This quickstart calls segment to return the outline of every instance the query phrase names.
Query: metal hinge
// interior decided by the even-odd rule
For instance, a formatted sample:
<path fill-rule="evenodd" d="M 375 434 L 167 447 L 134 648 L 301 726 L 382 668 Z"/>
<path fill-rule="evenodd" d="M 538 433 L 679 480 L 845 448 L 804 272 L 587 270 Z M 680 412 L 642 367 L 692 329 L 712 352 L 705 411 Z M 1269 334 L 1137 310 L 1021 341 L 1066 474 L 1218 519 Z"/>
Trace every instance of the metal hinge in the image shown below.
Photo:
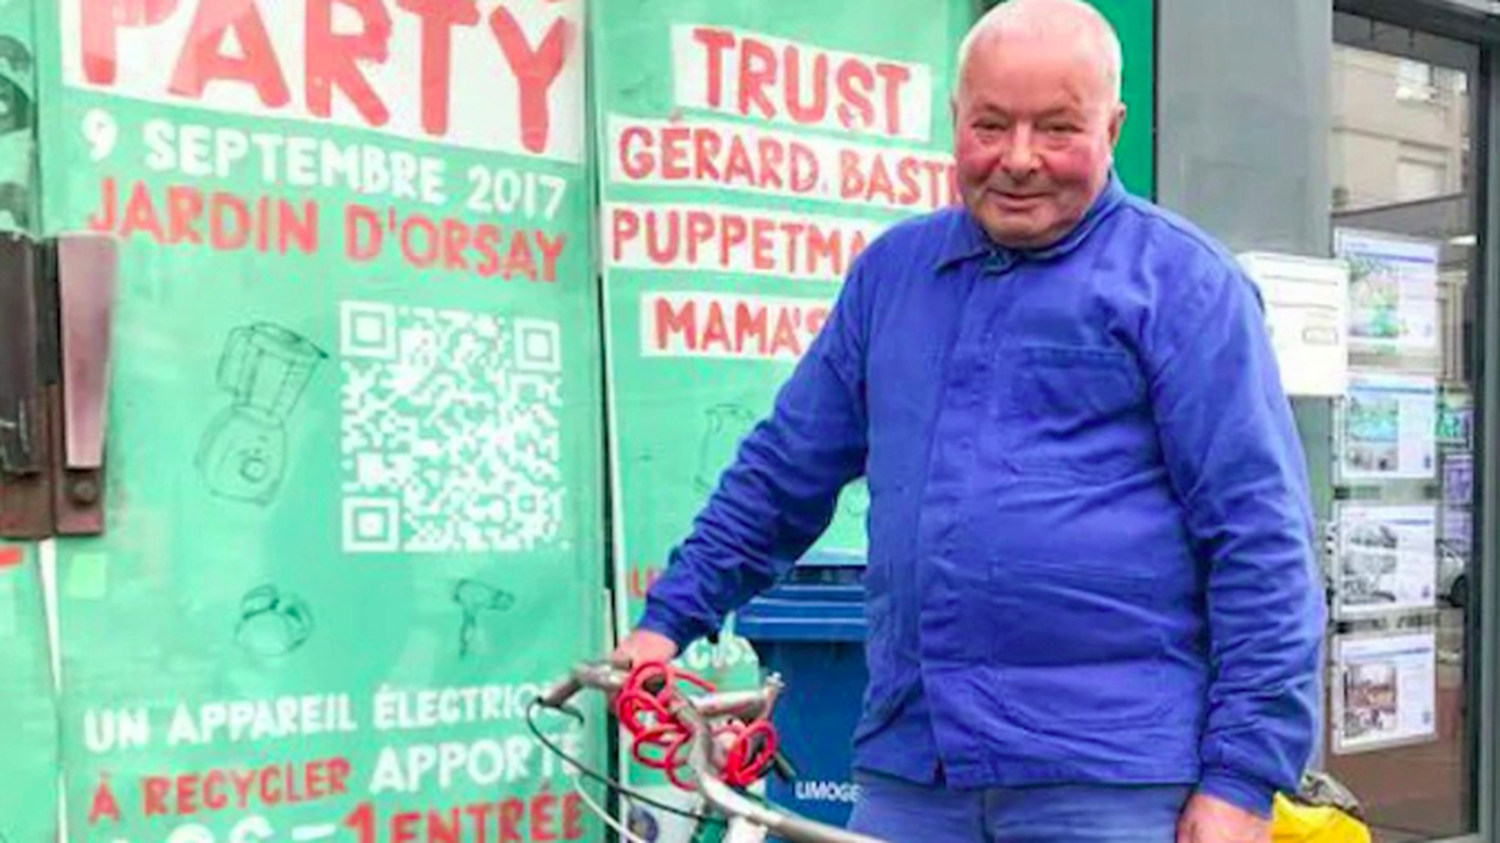
<path fill-rule="evenodd" d="M 118 264 L 117 242 L 95 235 L 67 235 L 39 242 L 18 234 L 0 234 L 0 538 L 38 540 L 57 535 L 94 535 L 104 532 L 104 456 L 112 327 Z"/>

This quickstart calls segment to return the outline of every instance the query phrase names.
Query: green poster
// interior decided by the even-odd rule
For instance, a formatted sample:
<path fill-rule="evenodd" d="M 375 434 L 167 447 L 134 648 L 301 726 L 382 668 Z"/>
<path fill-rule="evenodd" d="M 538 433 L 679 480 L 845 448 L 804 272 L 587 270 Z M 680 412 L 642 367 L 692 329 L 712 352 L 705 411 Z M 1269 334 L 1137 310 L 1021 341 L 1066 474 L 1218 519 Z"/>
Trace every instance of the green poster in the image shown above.
<path fill-rule="evenodd" d="M 0 775 L 5 783 L 0 789 L 0 841 L 7 843 L 54 843 L 57 839 L 57 780 L 58 762 L 56 718 L 40 563 L 34 548 L 0 541 Z"/>
<path fill-rule="evenodd" d="M 1110 22 L 1119 37 L 1123 54 L 1122 97 L 1127 109 L 1127 115 L 1115 153 L 1116 168 L 1125 187 L 1136 195 L 1151 199 L 1155 193 L 1154 133 L 1155 129 L 1155 21 L 1154 0 L 1089 0 Z"/>
<path fill-rule="evenodd" d="M 640 1 L 600 3 L 594 34 L 597 91 L 594 112 L 602 196 L 600 212 L 614 490 L 618 624 L 628 629 L 639 616 L 646 591 L 752 425 L 768 411 L 775 392 L 821 325 L 851 260 L 890 223 L 952 202 L 948 92 L 957 46 L 972 17 L 969 0 L 926 4 L 918 15 L 907 0 L 882 0 L 853 6 L 833 0 L 724 0 L 661 3 Z M 755 680 L 754 654 L 744 641 L 728 633 L 716 647 L 701 641 L 682 656 L 681 664 L 722 685 L 741 685 Z M 805 561 L 862 562 L 866 497 L 859 485 L 846 489 L 834 523 Z M 686 833 L 673 818 L 636 810 L 630 818 L 646 839 L 679 839 Z M 663 779 L 652 770 L 628 769 L 628 780 L 664 793 Z"/>
<path fill-rule="evenodd" d="M 35 176 L 37 64 L 33 43 L 34 18 L 30 4 L 21 0 L 0 1 L 0 230 L 26 230 L 34 219 L 35 195 L 34 190 Z"/>
<path fill-rule="evenodd" d="M 0 783 L 0 843 L 54 843 L 57 839 L 58 747 L 56 702 L 51 668 L 41 566 L 37 545 L 0 541 Z M 36 75 L 37 64 L 33 48 L 33 16 L 29 2 L 0 2 L 0 231 L 25 231 L 35 221 Z"/>
<path fill-rule="evenodd" d="M 526 730 L 525 705 L 545 683 L 603 647 L 602 428 L 596 294 L 592 283 L 582 0 L 487 0 L 462 3 L 370 0 L 45 0 L 37 3 L 43 74 L 41 151 L 45 232 L 94 231 L 121 243 L 107 446 L 107 534 L 57 543 L 66 816 L 71 840 L 188 843 L 345 840 L 360 843 L 598 840 L 600 833 L 570 775 Z M 552 739 L 599 763 L 604 731 L 551 716 L 542 725 Z"/>

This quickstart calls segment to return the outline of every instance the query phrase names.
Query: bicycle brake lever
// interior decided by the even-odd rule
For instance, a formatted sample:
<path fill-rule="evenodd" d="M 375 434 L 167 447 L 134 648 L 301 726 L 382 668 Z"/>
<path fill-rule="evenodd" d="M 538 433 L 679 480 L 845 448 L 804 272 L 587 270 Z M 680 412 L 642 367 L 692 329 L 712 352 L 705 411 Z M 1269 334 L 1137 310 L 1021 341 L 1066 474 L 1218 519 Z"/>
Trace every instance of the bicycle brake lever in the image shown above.
<path fill-rule="evenodd" d="M 782 750 L 778 749 L 773 755 L 772 766 L 773 773 L 783 782 L 791 784 L 800 776 L 795 766 Z"/>
<path fill-rule="evenodd" d="M 606 662 L 590 662 L 575 667 L 568 677 L 556 683 L 538 698 L 540 705 L 555 709 L 564 709 L 569 700 L 587 687 L 603 687 L 606 677 L 610 674 L 611 668 Z"/>
<path fill-rule="evenodd" d="M 582 690 L 582 684 L 576 677 L 570 677 L 557 683 L 538 699 L 540 704 L 545 707 L 555 709 L 562 709 L 571 698 Z"/>

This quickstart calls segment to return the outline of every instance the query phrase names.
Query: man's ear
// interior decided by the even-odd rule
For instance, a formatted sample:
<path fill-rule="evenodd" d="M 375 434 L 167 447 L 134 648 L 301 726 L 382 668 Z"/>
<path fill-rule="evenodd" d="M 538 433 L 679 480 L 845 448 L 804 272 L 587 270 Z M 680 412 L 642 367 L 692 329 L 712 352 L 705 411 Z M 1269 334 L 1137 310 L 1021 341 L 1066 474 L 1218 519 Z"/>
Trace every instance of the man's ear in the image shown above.
<path fill-rule="evenodd" d="M 1118 144 L 1126 116 L 1126 107 L 1123 103 L 1114 107 L 1110 120 L 1108 131 L 1109 131 L 1110 146 L 1113 148 Z"/>

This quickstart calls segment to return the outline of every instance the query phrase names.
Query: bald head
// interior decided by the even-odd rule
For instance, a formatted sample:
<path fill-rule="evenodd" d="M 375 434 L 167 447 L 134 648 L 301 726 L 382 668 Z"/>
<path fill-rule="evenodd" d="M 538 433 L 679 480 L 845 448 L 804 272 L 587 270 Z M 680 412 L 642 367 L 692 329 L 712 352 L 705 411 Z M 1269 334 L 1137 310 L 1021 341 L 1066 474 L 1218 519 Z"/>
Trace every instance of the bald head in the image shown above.
<path fill-rule="evenodd" d="M 1085 61 L 1090 62 L 1097 73 L 1110 104 L 1117 104 L 1121 101 L 1122 50 L 1118 37 L 1112 26 L 1097 9 L 1082 0 L 1009 0 L 992 9 L 973 26 L 962 43 L 958 57 L 958 84 L 961 89 L 965 83 L 968 65 L 976 52 L 999 49 L 1008 41 L 1021 40 L 1048 43 L 1058 50 L 1073 50 Z"/>

